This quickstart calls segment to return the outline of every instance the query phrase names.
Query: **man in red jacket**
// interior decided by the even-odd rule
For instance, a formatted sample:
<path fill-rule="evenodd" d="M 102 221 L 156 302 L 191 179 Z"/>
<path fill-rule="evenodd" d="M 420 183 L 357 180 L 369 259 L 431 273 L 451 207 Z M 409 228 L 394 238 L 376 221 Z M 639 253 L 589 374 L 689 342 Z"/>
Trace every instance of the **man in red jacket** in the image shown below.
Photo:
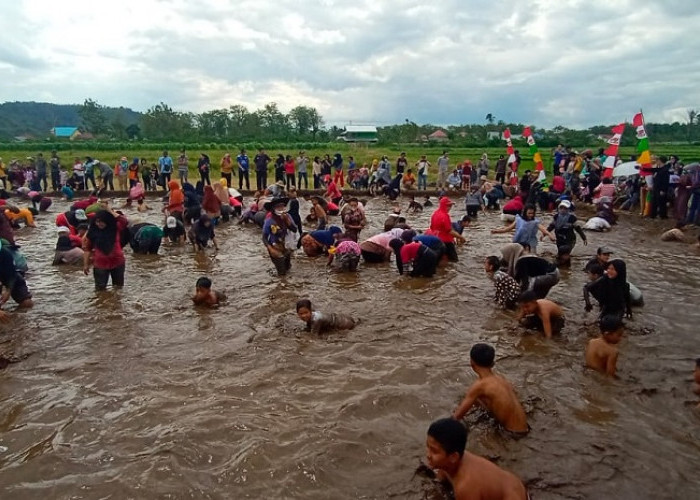
<path fill-rule="evenodd" d="M 453 204 L 452 200 L 445 196 L 440 199 L 438 209 L 431 215 L 430 229 L 425 234 L 437 236 L 445 245 L 446 249 L 445 253 L 451 262 L 457 262 L 458 258 L 455 245 L 455 238 L 462 243 L 466 242 L 465 238 L 454 230 L 449 212 Z"/>

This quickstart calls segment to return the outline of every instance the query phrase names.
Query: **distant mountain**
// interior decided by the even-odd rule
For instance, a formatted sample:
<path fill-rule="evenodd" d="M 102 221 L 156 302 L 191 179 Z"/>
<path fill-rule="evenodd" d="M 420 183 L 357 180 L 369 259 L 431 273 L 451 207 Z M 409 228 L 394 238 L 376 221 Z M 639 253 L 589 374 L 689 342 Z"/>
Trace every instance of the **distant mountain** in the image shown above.
<path fill-rule="evenodd" d="M 50 129 L 61 126 L 72 127 L 78 127 L 82 125 L 78 111 L 82 105 L 76 104 L 66 105 L 38 102 L 5 102 L 0 105 L 0 141 L 7 141 L 17 136 L 24 135 L 31 135 L 38 139 L 43 139 L 50 136 Z M 115 108 L 105 107 L 104 110 L 108 123 L 118 118 L 124 126 L 140 122 L 142 114 L 127 108 Z"/>

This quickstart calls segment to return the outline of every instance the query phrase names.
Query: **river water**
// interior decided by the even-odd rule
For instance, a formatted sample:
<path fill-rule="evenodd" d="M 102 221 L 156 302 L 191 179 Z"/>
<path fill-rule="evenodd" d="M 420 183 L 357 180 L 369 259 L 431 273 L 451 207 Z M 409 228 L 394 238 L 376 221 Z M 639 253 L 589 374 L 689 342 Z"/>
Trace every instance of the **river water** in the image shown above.
<path fill-rule="evenodd" d="M 128 250 L 126 287 L 122 291 L 93 292 L 93 281 L 78 268 L 51 267 L 56 236 L 52 217 L 68 206 L 57 201 L 50 214 L 39 217 L 39 229 L 22 229 L 17 234 L 31 265 L 28 281 L 37 305 L 30 311 L 16 313 L 2 328 L 0 351 L 19 360 L 0 372 L 0 486 L 3 498 L 140 498 L 373 498 L 446 499 L 445 492 L 415 471 L 424 454 L 425 431 L 432 420 L 449 415 L 475 376 L 470 372 L 468 352 L 473 342 L 486 341 L 496 345 L 498 370 L 513 382 L 528 413 L 532 433 L 517 442 L 503 435 L 480 409 L 470 414 L 469 449 L 520 475 L 535 499 L 588 498 L 700 498 L 700 420 L 691 387 L 694 358 L 700 355 L 698 299 L 700 254 L 689 245 L 657 241 L 665 225 L 625 216 L 611 234 L 591 234 L 589 247 L 576 246 L 573 268 L 549 294 L 567 311 L 567 325 L 562 335 L 550 341 L 516 327 L 513 313 L 497 311 L 491 301 L 493 287 L 483 271 L 482 260 L 509 241 L 509 235 L 490 235 L 488 230 L 500 224 L 496 213 L 480 217 L 478 226 L 467 230 L 468 244 L 460 249 L 460 262 L 441 270 L 433 280 L 399 277 L 393 264 L 362 266 L 356 276 L 328 271 L 324 262 L 298 255 L 286 280 L 273 276 L 256 228 L 230 225 L 219 228 L 220 253 L 196 258 L 190 248 L 161 248 L 159 256 L 135 257 Z M 628 263 L 629 278 L 643 290 L 647 304 L 635 316 L 620 347 L 619 378 L 613 381 L 583 369 L 583 352 L 587 339 L 596 333 L 595 314 L 582 311 L 583 264 L 601 242 L 613 246 Z M 298 298 L 309 297 L 318 309 L 350 313 L 362 321 L 353 331 L 314 338 L 305 332 L 293 309 Z M 215 310 L 196 310 L 188 303 L 197 277 L 207 275 L 229 295 L 229 305 Z M 367 209 L 371 225 L 362 235 L 378 232 L 390 207 L 383 200 L 370 200 Z M 426 228 L 430 211 L 408 219 L 416 228 Z M 547 241 L 539 252 L 552 253 L 555 247 Z M 161 223 L 155 209 L 144 219 Z"/>

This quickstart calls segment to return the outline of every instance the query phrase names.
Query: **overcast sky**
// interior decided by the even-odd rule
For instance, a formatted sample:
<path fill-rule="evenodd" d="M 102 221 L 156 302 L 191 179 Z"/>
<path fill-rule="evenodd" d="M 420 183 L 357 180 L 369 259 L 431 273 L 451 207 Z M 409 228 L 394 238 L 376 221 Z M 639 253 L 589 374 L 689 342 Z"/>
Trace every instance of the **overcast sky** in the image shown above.
<path fill-rule="evenodd" d="M 45 101 L 59 103 L 82 103 L 88 96 L 105 105 L 130 107 L 141 112 L 162 101 L 178 110 L 199 112 L 241 103 L 252 110 L 274 100 L 284 112 L 299 104 L 317 107 L 328 124 L 388 124 L 409 121 L 440 124 L 483 123 L 487 112 L 504 121 L 546 126 L 586 126 L 630 120 L 639 107 L 644 109 L 647 121 L 687 121 L 687 108 L 700 109 L 700 5 L 697 0 L 433 0 L 124 0 L 3 0 L 0 7 L 0 101 Z"/>

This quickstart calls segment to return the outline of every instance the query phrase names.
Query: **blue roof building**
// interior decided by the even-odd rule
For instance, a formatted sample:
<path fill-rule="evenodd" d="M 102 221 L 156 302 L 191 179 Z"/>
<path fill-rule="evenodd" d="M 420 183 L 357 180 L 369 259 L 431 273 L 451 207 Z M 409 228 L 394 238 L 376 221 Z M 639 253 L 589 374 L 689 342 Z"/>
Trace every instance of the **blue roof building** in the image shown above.
<path fill-rule="evenodd" d="M 78 129 L 77 127 L 55 127 L 50 130 L 51 134 L 58 138 L 71 138 Z"/>

